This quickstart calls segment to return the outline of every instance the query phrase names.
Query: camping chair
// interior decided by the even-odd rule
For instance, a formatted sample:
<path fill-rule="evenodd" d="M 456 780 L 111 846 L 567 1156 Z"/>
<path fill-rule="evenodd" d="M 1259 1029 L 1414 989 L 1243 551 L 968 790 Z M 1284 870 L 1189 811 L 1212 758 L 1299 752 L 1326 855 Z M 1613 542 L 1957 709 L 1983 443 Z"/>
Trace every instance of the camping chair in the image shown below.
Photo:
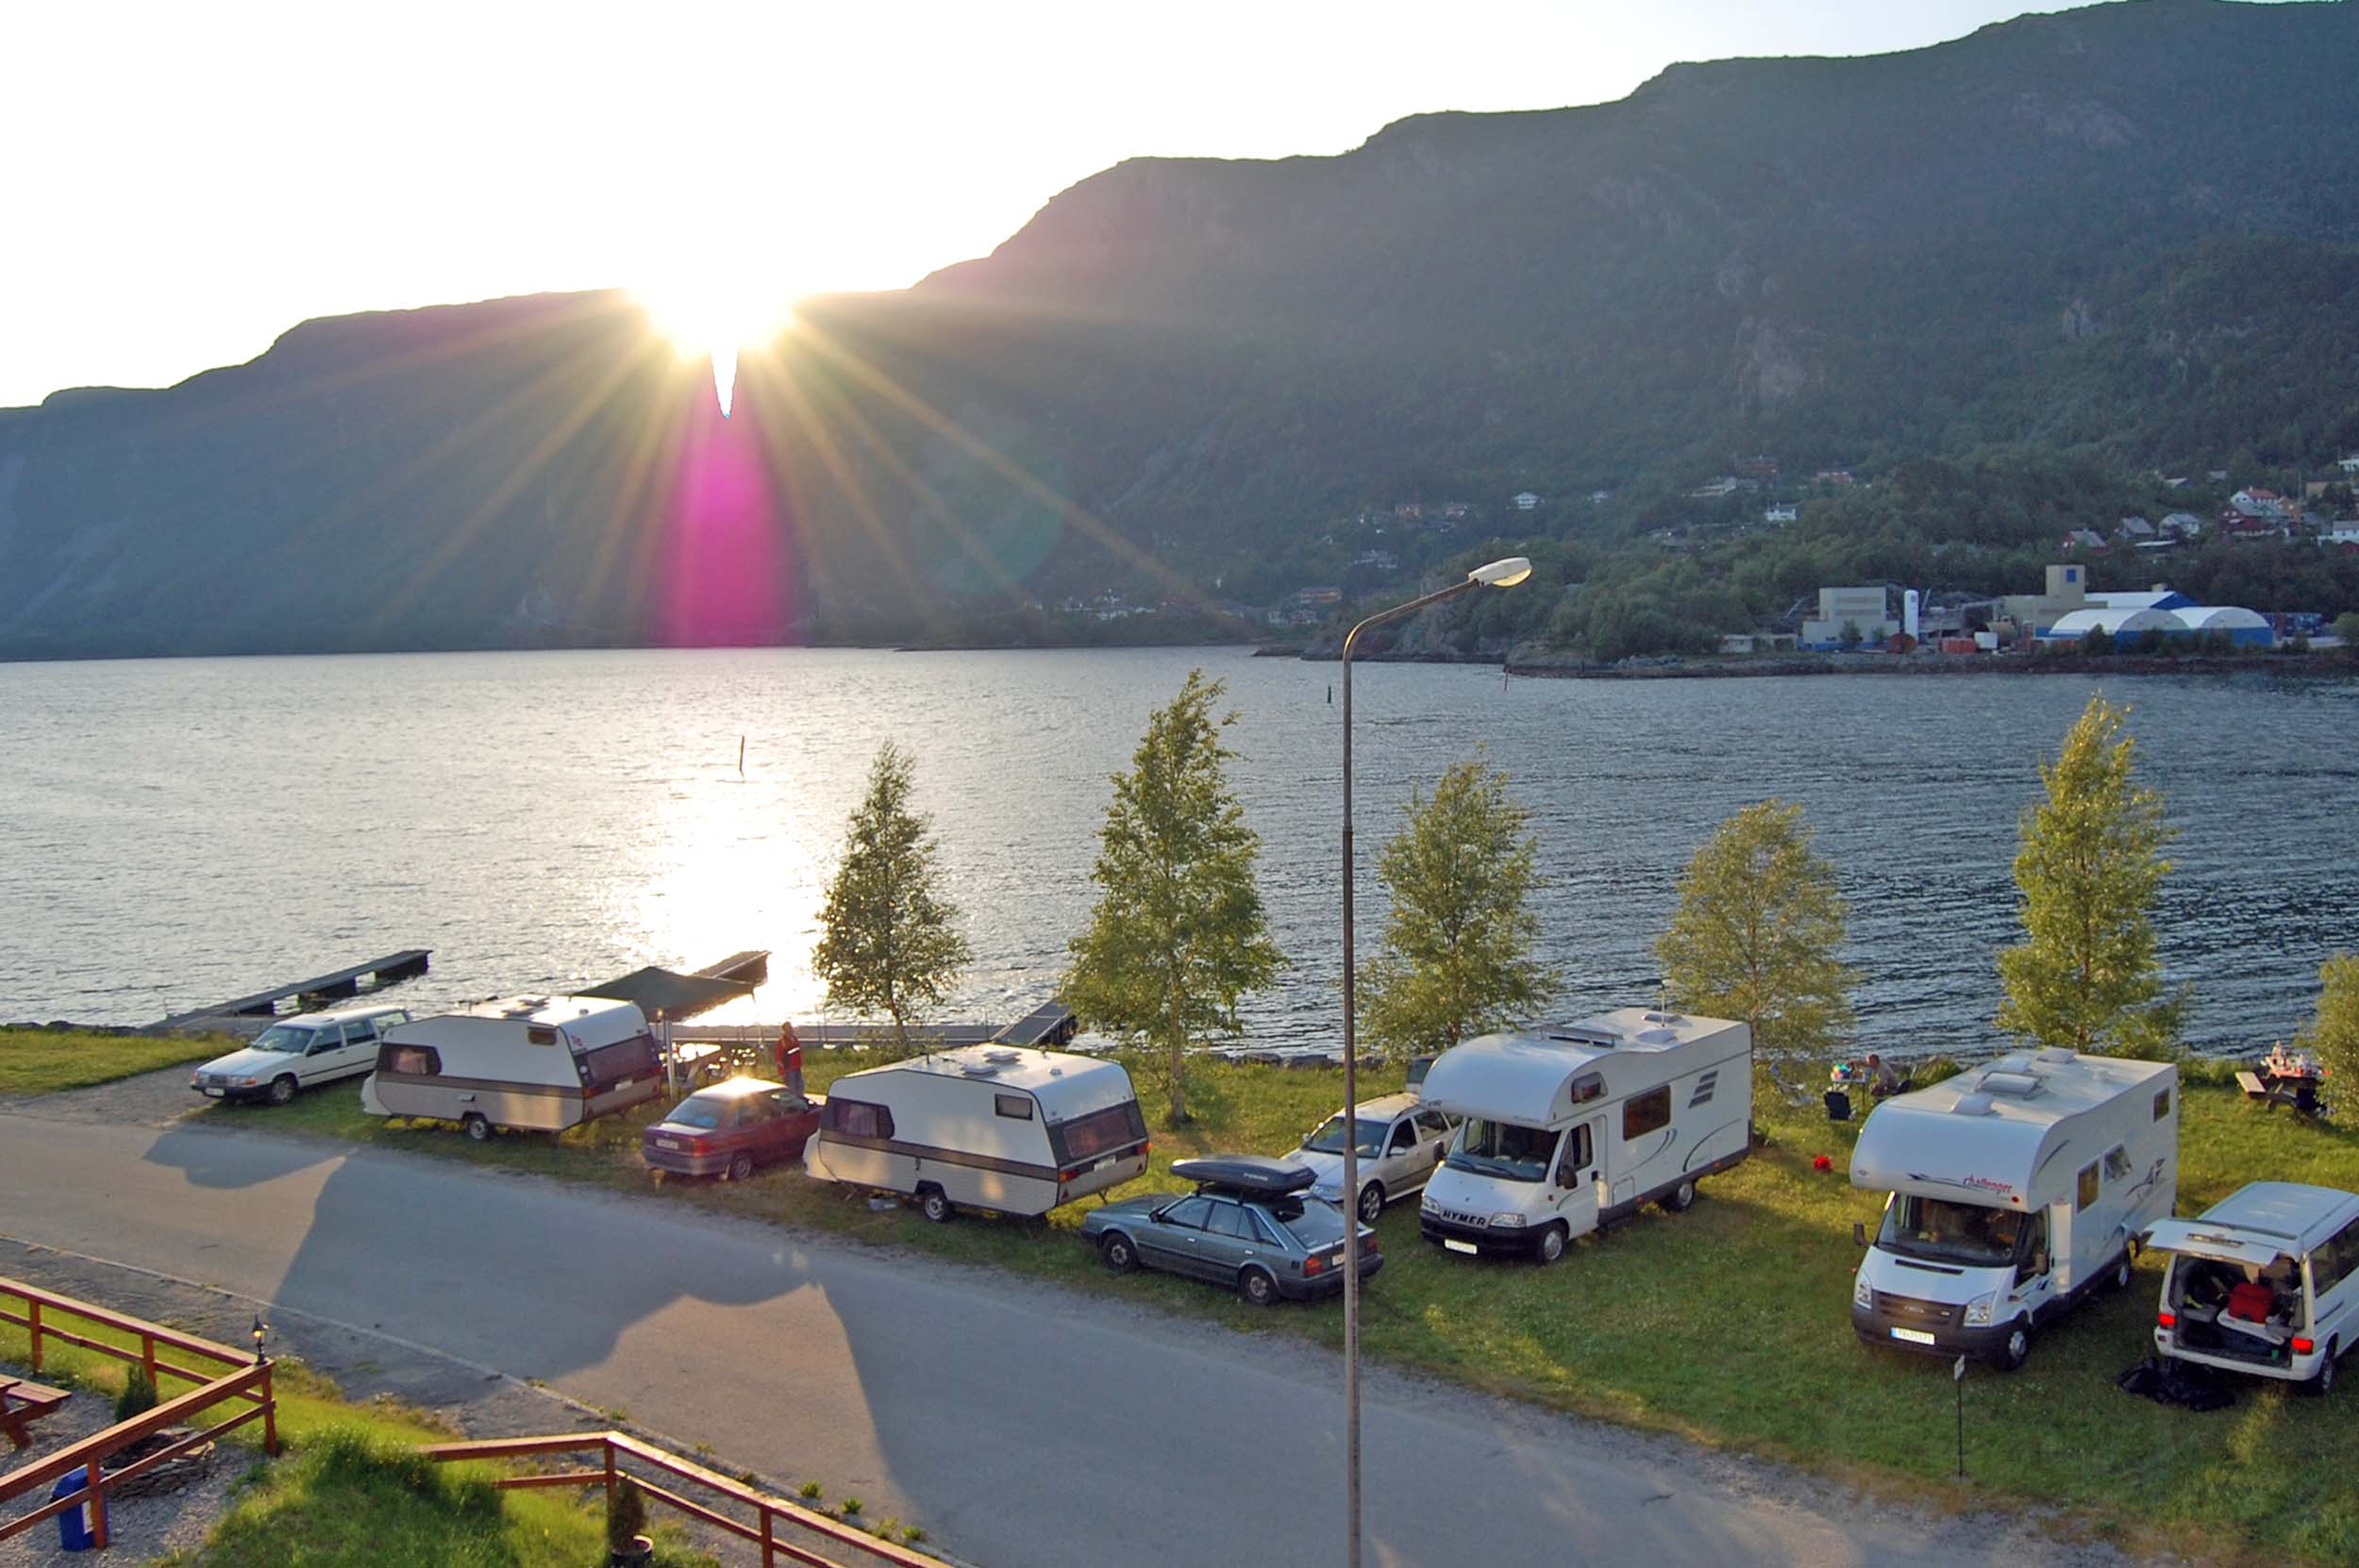
<path fill-rule="evenodd" d="M 1851 1103 L 1848 1093 L 1838 1089 L 1830 1089 L 1823 1096 L 1828 1118 L 1832 1122 L 1849 1122 L 1851 1116 Z"/>

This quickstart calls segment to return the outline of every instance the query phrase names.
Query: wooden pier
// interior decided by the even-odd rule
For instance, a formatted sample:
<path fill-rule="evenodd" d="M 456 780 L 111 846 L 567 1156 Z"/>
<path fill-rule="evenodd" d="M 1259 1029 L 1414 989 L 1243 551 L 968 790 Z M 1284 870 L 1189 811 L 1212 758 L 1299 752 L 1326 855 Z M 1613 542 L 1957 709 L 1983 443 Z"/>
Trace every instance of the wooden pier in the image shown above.
<path fill-rule="evenodd" d="M 962 1046 L 994 1043 L 1037 1048 L 1060 1047 L 1072 1040 L 1078 1029 L 1078 1018 L 1062 1002 L 1052 1000 L 1016 1022 L 997 1026 L 986 1024 L 938 1024 L 912 1026 L 909 1032 L 912 1043 L 923 1049 L 952 1049 Z M 768 1046 L 779 1037 L 779 1024 L 702 1025 L 682 1022 L 666 1026 L 674 1043 Z M 886 1043 L 894 1038 L 891 1026 L 878 1024 L 797 1023 L 796 1035 L 807 1047 L 829 1049 L 855 1048 Z"/>
<path fill-rule="evenodd" d="M 427 973 L 430 949 L 410 949 L 258 993 L 169 1016 L 149 1026 L 152 1032 L 214 1032 L 255 1033 L 279 1015 L 280 1004 L 293 999 L 298 1011 L 314 1009 L 326 1003 L 362 996 Z"/>

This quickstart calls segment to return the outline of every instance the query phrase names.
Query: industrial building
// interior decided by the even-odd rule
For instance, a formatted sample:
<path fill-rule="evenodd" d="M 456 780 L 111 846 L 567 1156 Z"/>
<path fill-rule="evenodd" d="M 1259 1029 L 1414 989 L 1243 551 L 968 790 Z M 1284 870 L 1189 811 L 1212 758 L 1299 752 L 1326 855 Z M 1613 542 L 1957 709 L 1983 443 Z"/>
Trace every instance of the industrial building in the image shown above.
<path fill-rule="evenodd" d="M 1847 627 L 1856 629 L 1859 646 L 1881 646 L 1886 638 L 1902 630 L 1900 623 L 1888 617 L 1888 589 L 1879 586 L 1820 588 L 1818 616 L 1802 622 L 1798 640 L 1799 647 L 1825 652 L 1844 647 Z"/>

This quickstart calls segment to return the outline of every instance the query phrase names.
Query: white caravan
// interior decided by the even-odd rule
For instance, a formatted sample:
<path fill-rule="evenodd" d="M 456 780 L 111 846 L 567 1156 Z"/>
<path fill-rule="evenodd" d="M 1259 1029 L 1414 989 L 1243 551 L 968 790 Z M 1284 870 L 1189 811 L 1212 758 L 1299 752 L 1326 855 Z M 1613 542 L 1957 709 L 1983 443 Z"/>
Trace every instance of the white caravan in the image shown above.
<path fill-rule="evenodd" d="M 1426 1107 L 1466 1118 L 1423 1193 L 1419 1226 L 1426 1240 L 1461 1253 L 1514 1252 L 1553 1263 L 1572 1239 L 1631 1217 L 1647 1201 L 1679 1212 L 1693 1204 L 1698 1178 L 1741 1162 L 1749 1153 L 1752 1066 L 1750 1028 L 1743 1023 L 1626 1008 L 1545 1035 L 1497 1034 L 1467 1042 L 1440 1055 L 1419 1090 Z"/>
<path fill-rule="evenodd" d="M 644 1017 L 632 1003 L 588 996 L 529 996 L 494 1001 L 402 1025 L 389 1031 L 377 1053 L 376 1069 L 361 1085 L 362 1109 L 374 1114 L 454 1121 L 478 1142 L 499 1128 L 559 1131 L 655 1098 L 662 1092 L 661 1073 Z"/>
<path fill-rule="evenodd" d="M 927 1219 L 946 1222 L 960 1206 L 1029 1217 L 1144 1175 L 1149 1147 L 1144 1118 L 1127 1073 L 1119 1064 L 1065 1053 L 986 1044 L 942 1051 L 841 1076 L 830 1083 L 820 1124 L 803 1150 L 806 1171 L 820 1179 L 914 1197 Z"/>
<path fill-rule="evenodd" d="M 2193 1219 L 2164 1218 L 2148 1228 L 2149 1244 L 2170 1252 L 2153 1336 L 2160 1356 L 2276 1379 L 2305 1382 L 2317 1394 L 2331 1392 L 2337 1358 L 2359 1343 L 2359 1194 L 2306 1184 L 2256 1181 Z"/>
<path fill-rule="evenodd" d="M 2172 1064 L 2086 1056 L 2053 1048 L 2010 1056 L 1880 1104 L 1869 1116 L 1855 1145 L 1850 1173 L 1854 1186 L 1890 1193 L 1873 1243 L 1855 1226 L 1866 1251 L 1855 1276 L 1851 1321 L 1863 1341 L 1936 1355 L 1970 1354 L 2010 1369 L 2022 1365 L 2036 1329 L 2102 1285 L 2128 1285 L 2133 1237 L 2174 1207 L 2178 1165 L 2177 1071 Z"/>

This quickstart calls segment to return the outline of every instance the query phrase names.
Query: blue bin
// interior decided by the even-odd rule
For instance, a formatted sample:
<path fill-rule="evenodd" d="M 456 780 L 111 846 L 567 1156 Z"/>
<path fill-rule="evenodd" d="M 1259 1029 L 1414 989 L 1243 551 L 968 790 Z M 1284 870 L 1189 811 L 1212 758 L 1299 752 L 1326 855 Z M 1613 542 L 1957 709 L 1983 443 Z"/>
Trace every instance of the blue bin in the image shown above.
<path fill-rule="evenodd" d="M 92 1549 L 95 1543 L 88 1523 L 88 1508 L 86 1503 L 57 1515 L 62 1550 L 72 1552 Z M 55 1501 L 81 1491 L 87 1484 L 87 1469 L 77 1469 L 61 1477 L 53 1488 L 49 1499 Z"/>

